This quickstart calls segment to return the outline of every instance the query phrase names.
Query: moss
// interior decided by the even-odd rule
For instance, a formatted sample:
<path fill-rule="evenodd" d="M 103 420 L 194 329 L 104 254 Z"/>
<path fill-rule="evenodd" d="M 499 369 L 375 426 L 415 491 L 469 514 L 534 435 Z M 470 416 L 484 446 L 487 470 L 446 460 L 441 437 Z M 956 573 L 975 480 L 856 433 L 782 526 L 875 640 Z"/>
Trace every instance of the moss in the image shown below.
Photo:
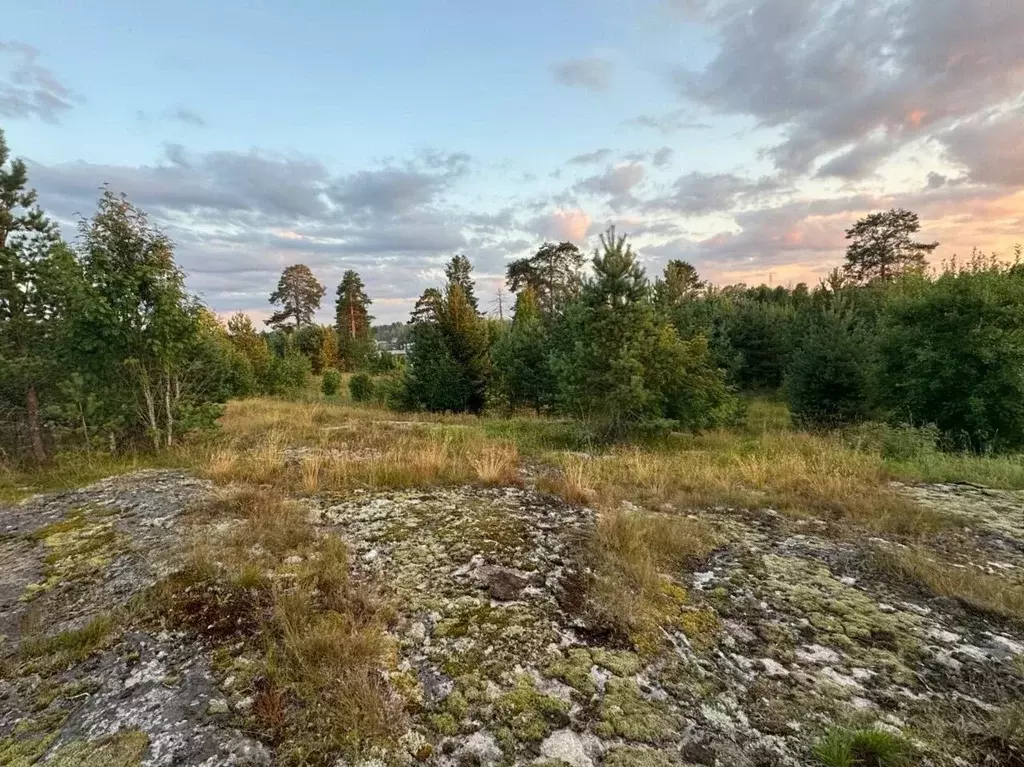
<path fill-rule="evenodd" d="M 439 734 L 449 736 L 453 736 L 458 734 L 458 723 L 452 715 L 448 713 L 433 714 L 430 718 L 430 722 L 434 730 Z"/>
<path fill-rule="evenodd" d="M 516 686 L 499 697 L 495 705 L 495 717 L 498 722 L 509 730 L 516 741 L 542 741 L 554 728 L 568 724 L 568 704 L 562 700 L 539 693 L 528 679 L 522 678 L 517 681 Z"/>
<path fill-rule="evenodd" d="M 594 663 L 618 676 L 631 676 L 637 673 L 642 666 L 641 662 L 637 654 L 629 651 L 618 651 L 601 648 L 595 648 L 591 652 Z"/>
<path fill-rule="evenodd" d="M 139 730 L 127 730 L 105 737 L 88 741 L 75 741 L 62 746 L 47 763 L 51 767 L 77 767 L 84 765 L 91 767 L 135 767 L 140 764 L 149 744 L 149 737 Z"/>
<path fill-rule="evenodd" d="M 597 686 L 591 675 L 591 670 L 593 663 L 590 650 L 584 648 L 573 648 L 564 656 L 560 655 L 546 666 L 544 670 L 546 675 L 559 680 L 573 688 L 584 696 L 589 697 L 597 693 Z"/>
<path fill-rule="evenodd" d="M 44 578 L 41 582 L 30 584 L 20 597 L 22 601 L 30 601 L 51 590 L 63 582 L 87 579 L 103 571 L 124 543 L 124 537 L 116 532 L 110 519 L 111 511 L 103 508 L 81 508 L 71 512 L 63 519 L 46 526 L 34 532 L 31 538 L 42 543 L 48 550 L 44 558 Z"/>
<path fill-rule="evenodd" d="M 60 733 L 60 728 L 68 716 L 67 712 L 57 710 L 29 719 L 24 719 L 17 724 L 10 735 L 0 741 L 0 764 L 9 767 L 25 767 L 36 763 L 47 751 Z"/>
<path fill-rule="evenodd" d="M 695 650 L 705 650 L 714 646 L 716 638 L 722 628 L 717 614 L 713 609 L 705 608 L 683 611 L 677 620 L 677 625 L 687 637 Z"/>
<path fill-rule="evenodd" d="M 599 734 L 605 737 L 619 736 L 628 740 L 653 744 L 658 744 L 676 735 L 680 723 L 678 717 L 671 712 L 665 704 L 645 699 L 633 680 L 614 678 L 608 682 L 599 712 L 599 721 L 595 728 Z"/>
<path fill-rule="evenodd" d="M 663 751 L 647 747 L 627 746 L 611 748 L 603 760 L 603 767 L 674 767 L 679 764 Z"/>

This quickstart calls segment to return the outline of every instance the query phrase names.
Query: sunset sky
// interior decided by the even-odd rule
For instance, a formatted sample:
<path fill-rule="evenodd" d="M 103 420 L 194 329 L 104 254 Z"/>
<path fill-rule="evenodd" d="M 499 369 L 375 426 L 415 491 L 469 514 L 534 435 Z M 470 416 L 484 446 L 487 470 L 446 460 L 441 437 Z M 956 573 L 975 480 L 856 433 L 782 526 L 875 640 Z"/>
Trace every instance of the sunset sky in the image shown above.
<path fill-rule="evenodd" d="M 0 38 L 0 125 L 14 154 L 26 158 L 42 204 L 73 234 L 76 217 L 90 214 L 104 182 L 146 209 L 174 240 L 190 286 L 221 314 L 242 310 L 261 318 L 282 267 L 306 262 L 326 286 L 325 320 L 343 270 L 361 272 L 379 321 L 403 320 L 420 291 L 440 282 L 443 262 L 459 251 L 473 260 L 483 303 L 490 303 L 508 260 L 528 254 L 546 239 L 569 239 L 589 250 L 609 223 L 631 235 L 651 277 L 671 258 L 684 258 L 715 283 L 814 283 L 842 259 L 845 229 L 867 212 L 899 205 L 921 214 L 923 239 L 940 241 L 935 262 L 977 248 L 1006 254 L 1024 237 L 1024 3 L 1020 0 L 528 0 L 503 4 L 476 1 L 182 0 L 171 2 L 34 0 L 6 6 Z"/>

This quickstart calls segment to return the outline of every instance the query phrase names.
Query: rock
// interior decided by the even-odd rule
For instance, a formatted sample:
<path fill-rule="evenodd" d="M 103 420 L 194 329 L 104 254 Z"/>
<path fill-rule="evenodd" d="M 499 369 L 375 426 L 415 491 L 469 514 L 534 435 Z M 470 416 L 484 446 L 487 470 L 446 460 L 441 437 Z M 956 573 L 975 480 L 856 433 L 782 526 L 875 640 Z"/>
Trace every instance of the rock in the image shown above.
<path fill-rule="evenodd" d="M 212 715 L 219 715 L 229 713 L 229 706 L 227 701 L 219 698 L 209 700 L 206 710 L 207 714 Z"/>
<path fill-rule="evenodd" d="M 786 668 L 776 661 L 770 658 L 763 658 L 759 661 L 762 666 L 766 675 L 770 677 L 789 677 L 789 672 Z"/>
<path fill-rule="evenodd" d="M 492 735 L 484 732 L 477 732 L 465 738 L 457 752 L 457 762 L 461 764 L 474 762 L 484 767 L 495 764 L 502 758 L 502 751 Z"/>
<path fill-rule="evenodd" d="M 840 662 L 841 656 L 833 650 L 824 646 L 815 644 L 811 644 L 796 649 L 796 657 L 802 662 L 820 664 L 834 664 Z"/>
<path fill-rule="evenodd" d="M 486 565 L 479 568 L 477 572 L 478 576 L 486 585 L 491 598 L 498 601 L 511 601 L 516 600 L 529 582 L 527 577 L 523 574 L 510 568 L 490 565 Z"/>
<path fill-rule="evenodd" d="M 540 744 L 540 752 L 543 757 L 553 760 L 559 760 L 567 763 L 572 767 L 593 767 L 593 762 L 587 754 L 583 741 L 579 735 L 570 729 L 563 729 L 554 732 Z"/>

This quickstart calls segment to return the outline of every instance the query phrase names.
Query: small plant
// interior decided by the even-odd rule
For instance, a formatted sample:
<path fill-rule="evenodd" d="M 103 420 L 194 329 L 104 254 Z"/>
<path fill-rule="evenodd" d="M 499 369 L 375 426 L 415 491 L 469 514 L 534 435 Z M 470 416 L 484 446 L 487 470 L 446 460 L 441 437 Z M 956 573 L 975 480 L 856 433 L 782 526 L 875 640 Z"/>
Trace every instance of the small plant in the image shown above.
<path fill-rule="evenodd" d="M 362 372 L 354 375 L 349 382 L 350 394 L 354 402 L 368 402 L 374 400 L 375 384 L 373 379 L 368 373 Z"/>
<path fill-rule="evenodd" d="M 813 747 L 813 752 L 819 763 L 831 767 L 902 767 L 909 764 L 912 749 L 909 743 L 901 736 L 887 731 L 873 728 L 853 729 L 834 727 Z"/>
<path fill-rule="evenodd" d="M 321 388 L 322 393 L 327 397 L 332 397 L 337 395 L 340 390 L 341 382 L 341 377 L 339 371 L 333 368 L 325 370 L 322 377 Z"/>

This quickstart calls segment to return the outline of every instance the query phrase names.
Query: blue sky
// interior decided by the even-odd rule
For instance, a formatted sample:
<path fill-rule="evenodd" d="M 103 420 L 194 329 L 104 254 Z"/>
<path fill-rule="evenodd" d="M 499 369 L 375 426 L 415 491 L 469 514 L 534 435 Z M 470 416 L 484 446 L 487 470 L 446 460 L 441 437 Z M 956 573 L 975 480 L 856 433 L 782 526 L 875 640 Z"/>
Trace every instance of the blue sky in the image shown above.
<path fill-rule="evenodd" d="M 1024 5 L 993 0 L 649 0 L 499 4 L 464 2 L 132 2 L 74 3 L 38 0 L 7 9 L 0 39 L 0 124 L 15 155 L 26 157 L 43 205 L 67 225 L 93 208 L 98 185 L 108 183 L 147 209 L 174 239 L 191 285 L 219 312 L 243 310 L 262 316 L 278 273 L 288 263 L 308 262 L 332 293 L 343 269 L 362 272 L 380 320 L 399 320 L 448 256 L 463 251 L 474 261 L 483 295 L 494 294 L 507 259 L 527 254 L 545 239 L 570 239 L 587 248 L 610 222 L 631 233 L 652 275 L 671 257 L 687 258 L 716 282 L 816 280 L 842 258 L 843 229 L 868 210 L 899 204 L 921 211 L 926 233 L 952 249 L 1005 248 L 1021 230 L 1024 126 Z"/>

